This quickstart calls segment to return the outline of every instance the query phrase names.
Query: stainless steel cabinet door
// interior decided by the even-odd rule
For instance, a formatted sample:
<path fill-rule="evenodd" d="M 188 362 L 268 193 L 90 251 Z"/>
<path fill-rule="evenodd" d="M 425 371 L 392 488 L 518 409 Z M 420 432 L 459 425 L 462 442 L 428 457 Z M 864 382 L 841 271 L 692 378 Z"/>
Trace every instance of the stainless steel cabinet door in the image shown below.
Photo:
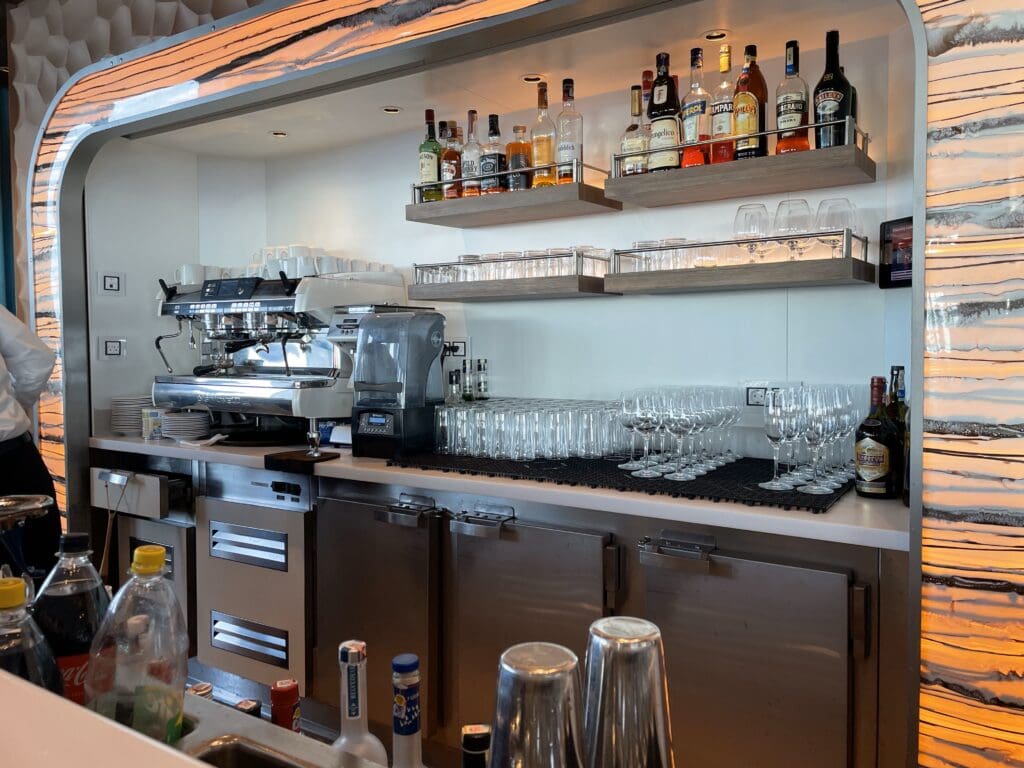
<path fill-rule="evenodd" d="M 417 514 L 394 507 L 323 498 L 318 502 L 316 641 L 314 673 L 314 695 L 317 700 L 339 706 L 338 644 L 351 638 L 368 643 L 367 681 L 369 719 L 382 729 L 391 729 L 391 659 L 400 653 L 411 652 L 420 656 L 425 729 L 429 734 L 437 720 L 438 588 L 440 519 L 430 514 Z"/>
<path fill-rule="evenodd" d="M 490 723 L 494 713 L 494 699 L 499 657 L 509 646 L 526 641 L 545 641 L 561 644 L 576 652 L 582 665 L 589 624 L 605 614 L 605 548 L 611 538 L 606 534 L 565 529 L 518 521 L 506 524 L 486 537 L 459 533 L 454 522 L 456 633 L 453 651 L 457 687 L 459 720 L 463 723 Z"/>
<path fill-rule="evenodd" d="M 850 743 L 849 573 L 758 560 L 717 553 L 701 560 L 664 554 L 646 560 L 646 614 L 663 632 L 670 697 L 673 742 L 677 764 L 716 768 L 755 766 L 759 768 L 835 768 L 849 764 Z"/>

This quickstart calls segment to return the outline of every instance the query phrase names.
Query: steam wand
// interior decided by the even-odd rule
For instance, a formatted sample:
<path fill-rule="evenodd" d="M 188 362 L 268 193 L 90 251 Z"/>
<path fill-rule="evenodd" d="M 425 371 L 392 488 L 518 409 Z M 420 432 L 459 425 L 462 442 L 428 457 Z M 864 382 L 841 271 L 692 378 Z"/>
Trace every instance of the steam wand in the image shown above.
<path fill-rule="evenodd" d="M 177 321 L 178 328 L 176 333 L 161 335 L 156 338 L 154 344 L 169 374 L 173 374 L 173 369 L 161 347 L 161 343 L 165 340 L 175 338 L 181 336 L 182 332 L 182 318 L 178 316 Z"/>

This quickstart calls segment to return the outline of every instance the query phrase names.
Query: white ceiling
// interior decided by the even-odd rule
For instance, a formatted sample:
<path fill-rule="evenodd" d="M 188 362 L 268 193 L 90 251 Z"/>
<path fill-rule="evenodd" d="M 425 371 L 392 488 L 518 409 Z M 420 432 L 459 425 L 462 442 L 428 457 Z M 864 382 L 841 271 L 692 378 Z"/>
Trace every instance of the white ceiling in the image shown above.
<path fill-rule="evenodd" d="M 520 81 L 523 72 L 540 72 L 548 78 L 553 102 L 558 100 L 561 77 L 575 77 L 577 99 L 629 88 L 644 68 L 653 68 L 654 53 L 663 49 L 673 54 L 673 70 L 682 74 L 688 67 L 688 50 L 697 45 L 713 50 L 720 44 L 704 41 L 702 32 L 715 28 L 728 28 L 736 62 L 742 55 L 742 45 L 758 42 L 762 58 L 781 57 L 786 39 L 798 39 L 805 51 L 822 48 L 826 29 L 839 28 L 843 42 L 878 37 L 907 22 L 897 0 L 717 0 L 703 0 L 591 30 L 388 81 L 154 135 L 140 140 L 204 155 L 254 159 L 317 151 L 419 129 L 425 107 L 435 107 L 439 120 L 450 116 L 464 122 L 466 109 L 503 114 L 533 107 L 536 87 Z M 385 105 L 401 105 L 403 112 L 389 116 L 379 109 Z M 270 131 L 287 131 L 285 139 L 271 136 Z"/>

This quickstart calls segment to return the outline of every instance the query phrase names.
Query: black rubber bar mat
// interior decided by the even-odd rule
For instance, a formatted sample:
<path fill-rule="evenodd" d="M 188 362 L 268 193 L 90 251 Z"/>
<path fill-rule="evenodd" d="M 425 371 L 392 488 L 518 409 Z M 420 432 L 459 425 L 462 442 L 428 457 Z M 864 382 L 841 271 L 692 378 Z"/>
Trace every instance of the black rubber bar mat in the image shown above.
<path fill-rule="evenodd" d="M 616 463 L 608 460 L 571 458 L 560 460 L 542 459 L 526 462 L 449 455 L 422 454 L 388 462 L 390 466 L 522 480 L 530 480 L 597 489 L 602 488 L 626 492 L 636 492 L 680 498 L 736 502 L 753 506 L 771 506 L 786 509 L 801 509 L 816 513 L 826 512 L 841 496 L 853 487 L 852 480 L 830 495 L 813 495 L 792 491 L 770 491 L 759 488 L 758 483 L 772 479 L 772 461 L 763 459 L 744 458 L 691 481 L 678 481 L 636 478 L 617 468 Z"/>

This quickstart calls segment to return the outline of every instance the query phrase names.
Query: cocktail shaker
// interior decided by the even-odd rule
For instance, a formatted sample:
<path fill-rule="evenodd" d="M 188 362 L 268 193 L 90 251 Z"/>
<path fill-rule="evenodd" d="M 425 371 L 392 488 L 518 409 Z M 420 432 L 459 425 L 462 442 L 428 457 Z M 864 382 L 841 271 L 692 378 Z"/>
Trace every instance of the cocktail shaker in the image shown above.
<path fill-rule="evenodd" d="M 581 704 L 577 657 L 573 652 L 559 645 L 540 642 L 531 642 L 510 647 L 500 657 L 497 696 L 489 768 L 582 768 L 580 749 L 580 712 Z"/>
<path fill-rule="evenodd" d="M 585 665 L 584 758 L 585 768 L 674 768 L 674 760 L 672 751 L 668 696 L 662 639 L 659 628 L 651 622 L 632 617 L 605 617 L 591 624 Z"/>

